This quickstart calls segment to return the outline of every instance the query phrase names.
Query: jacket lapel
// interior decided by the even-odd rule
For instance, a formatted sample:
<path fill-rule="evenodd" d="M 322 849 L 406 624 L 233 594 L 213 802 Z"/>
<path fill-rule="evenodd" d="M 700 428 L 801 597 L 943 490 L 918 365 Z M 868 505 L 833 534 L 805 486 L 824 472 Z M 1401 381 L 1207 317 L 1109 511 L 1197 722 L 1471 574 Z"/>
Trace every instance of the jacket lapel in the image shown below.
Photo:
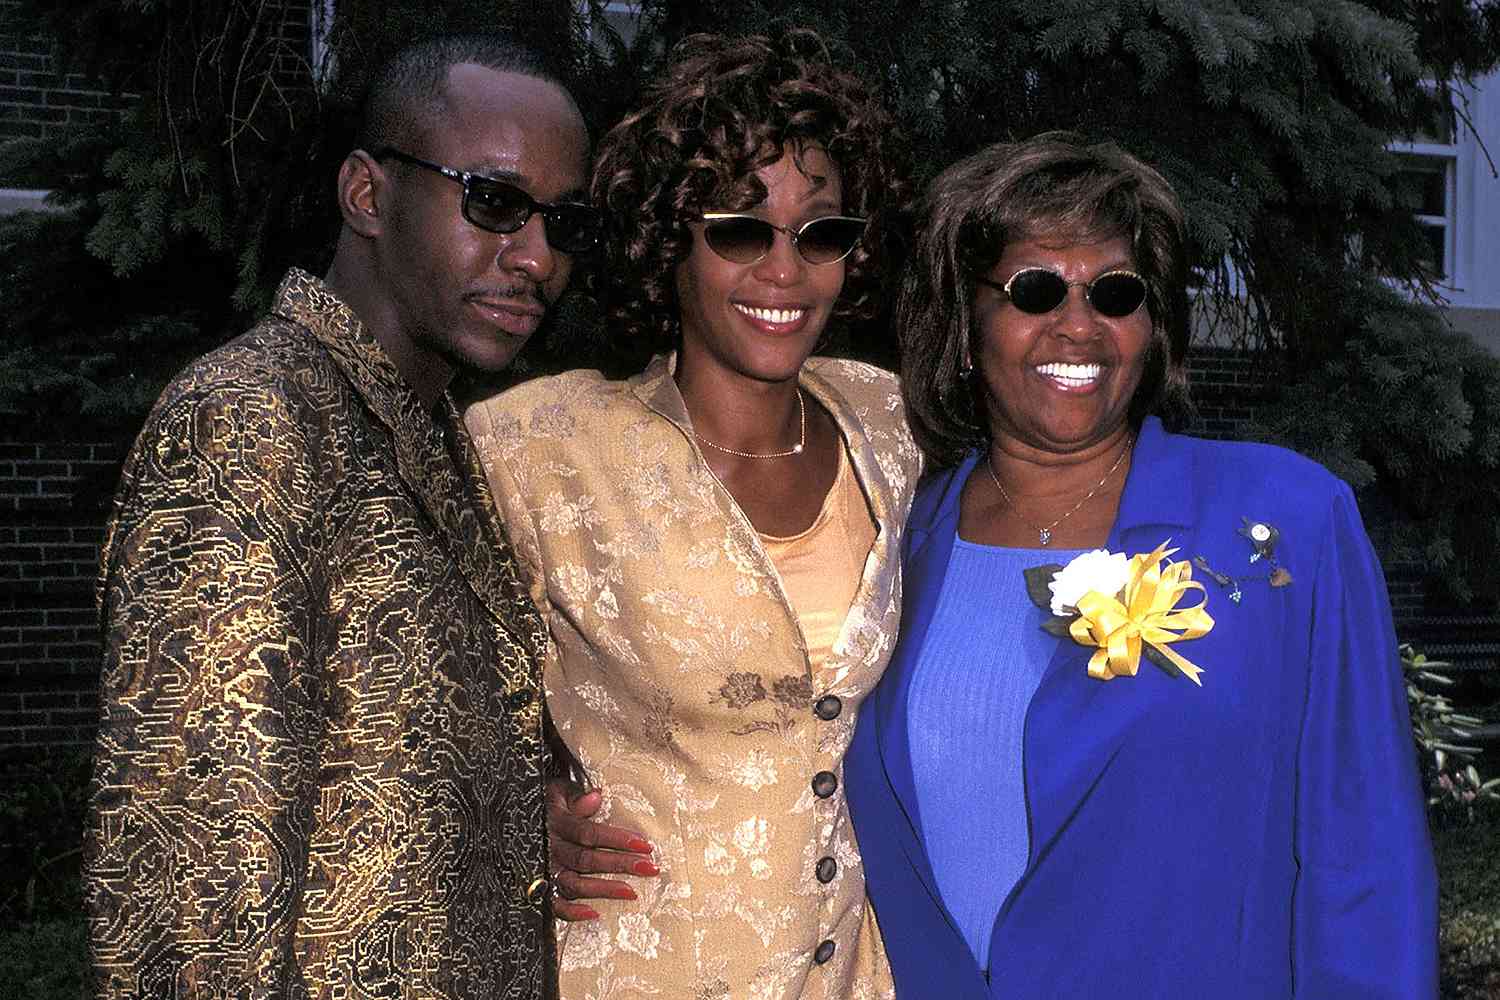
<path fill-rule="evenodd" d="M 1025 785 L 1030 822 L 1029 873 L 1106 770 L 1141 709 L 1142 678 L 1120 678 L 1104 683 L 1086 676 L 1090 650 L 1070 640 L 1060 639 L 1027 713 L 1024 740 Z M 1130 555 L 1149 551 L 1168 538 L 1185 547 L 1174 558 L 1191 558 L 1190 526 L 1195 508 L 1191 470 L 1181 449 L 1176 449 L 1156 418 L 1148 418 L 1138 437 L 1116 520 L 1105 548 Z M 1009 899 L 997 918 L 997 926 L 1004 920 L 1010 905 Z M 1026 881 L 1024 875 L 1009 897 L 1013 900 Z M 1142 663 L 1142 672 L 1157 669 Z"/>
<path fill-rule="evenodd" d="M 871 620 L 881 620 L 890 601 L 899 597 L 895 592 L 900 563 L 893 549 L 901 533 L 896 528 L 890 500 L 894 495 L 879 465 L 874 446 L 847 400 L 825 379 L 805 366 L 798 383 L 831 414 L 847 444 L 852 467 L 876 522 L 876 538 L 865 564 L 876 558 L 884 570 L 873 577 L 863 574 L 835 649 L 855 649 L 857 645 L 848 641 L 852 630 Z M 655 357 L 641 375 L 632 380 L 634 394 L 645 406 L 677 426 L 698 454 L 705 470 L 709 469 L 695 440 L 690 416 L 674 378 L 677 356 L 673 353 Z M 760 569 L 777 587 L 787 612 L 787 622 L 801 635 L 794 612 L 780 585 L 780 578 L 753 527 L 735 505 L 726 488 L 719 489 L 721 512 L 730 528 L 744 531 L 743 543 L 759 561 Z M 842 682 L 859 662 L 868 660 L 874 652 L 866 642 L 857 652 L 829 658 L 829 666 L 837 665 L 837 672 L 822 679 L 823 687 Z M 860 684 L 873 684 L 874 676 Z"/>
<path fill-rule="evenodd" d="M 887 779 L 904 816 L 896 822 L 901 844 L 923 885 L 956 934 L 958 929 L 942 900 L 922 840 L 909 739 L 907 707 L 911 681 L 939 599 L 956 532 L 959 493 L 976 459 L 972 456 L 957 467 L 934 480 L 929 491 L 922 491 L 908 523 L 903 564 L 905 601 L 899 640 L 881 684 L 876 689 L 872 709 L 875 713 L 877 745 Z"/>
<path fill-rule="evenodd" d="M 876 537 L 866 557 L 856 592 L 834 648 L 843 652 L 829 659 L 829 666 L 836 665 L 836 672 L 827 678 L 827 683 L 840 683 L 855 671 L 859 687 L 868 689 L 880 678 L 873 670 L 860 671 L 859 666 L 875 664 L 891 639 L 888 629 L 871 628 L 871 623 L 880 623 L 900 597 L 901 563 L 897 547 L 901 535 L 891 503 L 896 495 L 878 461 L 875 447 L 849 401 L 815 371 L 804 368 L 800 384 L 832 415 L 846 443 L 853 473 L 868 504 L 876 526 Z M 880 568 L 872 574 L 871 566 Z"/>
<path fill-rule="evenodd" d="M 289 273 L 277 295 L 276 312 L 305 327 L 323 344 L 371 413 L 391 434 L 400 479 L 441 534 L 445 546 L 481 603 L 517 636 L 530 644 L 539 659 L 546 639 L 543 623 L 521 584 L 513 556 L 498 529 L 499 521 L 474 449 L 453 401 L 445 393 L 436 416 L 427 410 L 353 312 L 318 279 L 296 270 Z"/>

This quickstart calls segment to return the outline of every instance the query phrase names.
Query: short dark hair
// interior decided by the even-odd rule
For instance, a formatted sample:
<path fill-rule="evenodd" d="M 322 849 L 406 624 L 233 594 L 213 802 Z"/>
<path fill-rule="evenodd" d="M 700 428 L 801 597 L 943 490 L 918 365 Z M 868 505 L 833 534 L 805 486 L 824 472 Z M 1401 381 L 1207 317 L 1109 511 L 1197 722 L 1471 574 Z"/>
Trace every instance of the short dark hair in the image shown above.
<path fill-rule="evenodd" d="M 1093 242 L 1124 236 L 1131 246 L 1135 269 L 1145 278 L 1152 335 L 1142 380 L 1130 404 L 1129 418 L 1136 426 L 1150 413 L 1187 408 L 1186 352 L 1189 335 L 1185 217 L 1175 191 L 1160 173 L 1112 143 L 1089 143 L 1074 133 L 1049 132 L 1021 142 L 994 144 L 949 167 L 933 181 L 918 207 L 919 234 L 901 283 L 895 320 L 902 347 L 903 390 L 913 434 L 933 467 L 951 465 L 971 449 L 986 444 L 989 434 L 975 391 L 960 372 L 974 345 L 973 303 L 977 279 L 993 268 L 1009 243 L 1029 239 Z"/>
<path fill-rule="evenodd" d="M 410 144 L 427 119 L 441 113 L 445 82 L 452 66 L 474 64 L 500 72 L 518 73 L 552 83 L 572 99 L 566 85 L 542 53 L 500 33 L 442 34 L 416 41 L 400 49 L 376 70 L 364 91 L 356 147 L 373 153 L 387 147 L 401 148 Z"/>
<path fill-rule="evenodd" d="M 791 151 L 794 157 L 811 148 L 821 148 L 840 170 L 845 212 L 870 219 L 865 237 L 846 261 L 846 279 L 833 316 L 840 322 L 870 317 L 879 305 L 879 283 L 892 220 L 908 189 L 894 151 L 898 144 L 891 118 L 861 78 L 836 66 L 824 41 L 811 30 L 790 28 L 768 36 L 732 38 L 710 34 L 689 35 L 672 51 L 666 69 L 646 90 L 641 104 L 602 139 L 592 182 L 592 198 L 613 220 L 606 271 L 608 312 L 616 330 L 660 350 L 675 345 L 678 333 L 675 269 L 691 253 L 693 236 L 688 226 L 705 208 L 742 209 L 761 201 L 767 193 L 754 173 Z"/>

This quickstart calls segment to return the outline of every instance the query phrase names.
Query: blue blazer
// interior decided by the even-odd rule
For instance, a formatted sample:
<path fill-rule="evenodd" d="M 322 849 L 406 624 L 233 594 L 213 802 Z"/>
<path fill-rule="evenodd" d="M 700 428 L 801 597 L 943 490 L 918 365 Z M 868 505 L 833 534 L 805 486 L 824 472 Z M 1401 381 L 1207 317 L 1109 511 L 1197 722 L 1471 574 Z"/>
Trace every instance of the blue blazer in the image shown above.
<path fill-rule="evenodd" d="M 1172 647 L 1204 670 L 1202 689 L 1143 660 L 1138 675 L 1101 682 L 1085 675 L 1089 649 L 1060 639 L 1025 717 L 1023 765 L 1030 843 L 1027 870 L 1002 905 L 993 930 L 989 975 L 980 970 L 943 904 L 921 838 L 907 730 L 907 695 L 956 536 L 959 491 L 977 457 L 930 479 L 918 493 L 906 536 L 904 613 L 898 646 L 882 681 L 863 707 L 845 766 L 846 787 L 875 909 L 902 998 L 1342 998 L 1417 998 L 1437 996 L 1436 880 L 1384 578 L 1347 487 L 1320 466 L 1289 451 L 1262 445 L 1214 442 L 1169 434 L 1152 418 L 1143 426 L 1107 549 L 1134 555 L 1171 538 L 1179 559 L 1203 556 L 1214 570 L 1240 578 L 1241 602 L 1198 569 L 1216 625 L 1208 635 Z M 1240 529 L 1243 517 L 1272 523 L 1281 533 L 1275 556 L 1294 579 L 1274 589 Z"/>

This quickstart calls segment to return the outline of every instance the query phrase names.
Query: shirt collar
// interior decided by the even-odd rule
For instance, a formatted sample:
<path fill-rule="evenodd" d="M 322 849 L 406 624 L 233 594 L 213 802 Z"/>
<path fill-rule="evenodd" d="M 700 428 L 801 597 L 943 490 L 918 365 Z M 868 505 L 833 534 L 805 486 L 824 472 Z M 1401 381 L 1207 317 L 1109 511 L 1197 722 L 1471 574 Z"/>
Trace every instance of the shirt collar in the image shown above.
<path fill-rule="evenodd" d="M 288 271 L 276 293 L 272 312 L 307 329 L 328 351 L 370 410 L 392 430 L 419 434 L 433 423 L 433 415 L 402 376 L 387 354 L 349 306 L 323 280 L 294 267 Z"/>

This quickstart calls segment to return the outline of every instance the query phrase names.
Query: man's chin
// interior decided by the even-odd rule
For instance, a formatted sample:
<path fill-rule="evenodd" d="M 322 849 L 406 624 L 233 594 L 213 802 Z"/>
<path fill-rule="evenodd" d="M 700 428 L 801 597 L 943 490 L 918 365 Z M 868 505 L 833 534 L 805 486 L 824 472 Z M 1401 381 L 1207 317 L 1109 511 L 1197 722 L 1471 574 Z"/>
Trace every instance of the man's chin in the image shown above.
<path fill-rule="evenodd" d="M 496 341 L 482 346 L 472 347 L 464 352 L 461 361 L 464 367 L 482 374 L 497 374 L 509 368 L 512 363 L 529 341 L 529 337 L 508 337 L 501 341 Z"/>

